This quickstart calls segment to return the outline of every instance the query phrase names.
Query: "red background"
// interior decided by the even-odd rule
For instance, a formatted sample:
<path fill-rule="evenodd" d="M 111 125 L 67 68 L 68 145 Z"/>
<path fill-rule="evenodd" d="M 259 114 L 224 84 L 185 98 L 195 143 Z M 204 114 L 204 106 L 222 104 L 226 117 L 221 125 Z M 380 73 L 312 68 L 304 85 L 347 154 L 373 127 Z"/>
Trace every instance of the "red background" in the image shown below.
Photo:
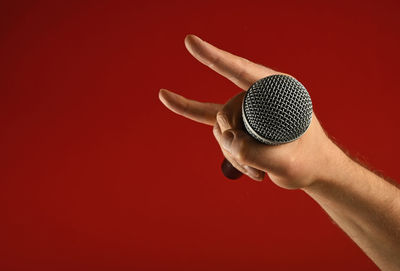
<path fill-rule="evenodd" d="M 185 50 L 183 39 L 187 33 L 193 33 L 226 50 L 295 76 L 310 90 L 316 112 L 328 132 L 354 154 L 361 154 L 374 168 L 395 179 L 400 179 L 398 160 L 400 130 L 398 107 L 400 78 L 398 72 L 400 38 L 399 1 L 314 1 L 310 2 L 268 1 L 199 1 L 195 2 L 181 1 L 91 1 L 2 1 L 0 5 L 0 126 L 0 270 L 377 270 L 374 265 L 305 193 L 298 191 L 287 191 L 275 186 L 268 180 L 258 184 L 245 177 L 238 181 L 227 181 L 218 170 L 222 158 L 210 128 L 187 120 L 168 111 L 158 100 L 158 89 L 164 87 L 198 100 L 224 102 L 238 91 L 237 87 L 199 63 Z"/>

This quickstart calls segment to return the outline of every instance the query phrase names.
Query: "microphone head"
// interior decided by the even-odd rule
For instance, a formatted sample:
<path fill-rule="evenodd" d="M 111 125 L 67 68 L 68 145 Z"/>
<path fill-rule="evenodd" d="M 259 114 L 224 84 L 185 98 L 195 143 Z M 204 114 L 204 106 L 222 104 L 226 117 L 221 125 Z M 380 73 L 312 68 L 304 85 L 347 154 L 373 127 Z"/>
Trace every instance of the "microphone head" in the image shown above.
<path fill-rule="evenodd" d="M 286 143 L 296 140 L 305 133 L 311 123 L 312 115 L 312 104 L 310 96 L 305 87 L 297 80 L 291 76 L 283 75 L 272 75 L 259 80 L 252 85 L 247 92 L 243 101 L 242 108 L 242 115 L 244 124 L 247 131 L 252 137 L 265 144 L 274 145 Z"/>

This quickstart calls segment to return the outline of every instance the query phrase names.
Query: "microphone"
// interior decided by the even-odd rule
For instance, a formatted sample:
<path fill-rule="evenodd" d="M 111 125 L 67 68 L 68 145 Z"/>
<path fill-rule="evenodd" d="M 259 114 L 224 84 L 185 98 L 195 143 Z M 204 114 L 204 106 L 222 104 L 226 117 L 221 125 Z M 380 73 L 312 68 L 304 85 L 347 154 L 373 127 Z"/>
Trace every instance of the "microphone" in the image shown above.
<path fill-rule="evenodd" d="M 247 91 L 242 104 L 242 117 L 245 129 L 253 138 L 262 143 L 269 145 L 277 145 L 291 142 L 301 137 L 306 131 L 310 125 L 312 117 L 312 102 L 309 94 L 305 87 L 295 78 L 287 75 L 280 74 L 266 77 L 255 82 Z M 224 159 L 221 168 L 224 175 L 230 179 L 237 179 L 243 174 L 232 166 L 228 160 Z"/>

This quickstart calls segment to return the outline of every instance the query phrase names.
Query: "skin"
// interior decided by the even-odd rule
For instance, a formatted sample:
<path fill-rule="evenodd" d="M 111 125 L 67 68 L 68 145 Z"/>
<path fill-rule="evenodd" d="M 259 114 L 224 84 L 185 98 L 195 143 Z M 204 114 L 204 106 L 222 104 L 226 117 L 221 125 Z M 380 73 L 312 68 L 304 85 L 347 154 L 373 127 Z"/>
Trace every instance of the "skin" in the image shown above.
<path fill-rule="evenodd" d="M 236 168 L 256 181 L 264 180 L 265 174 L 277 185 L 286 189 L 301 189 L 319 204 L 349 237 L 383 270 L 400 270 L 400 190 L 390 183 L 354 161 L 330 140 L 314 114 L 309 128 L 303 136 L 294 142 L 275 146 L 266 145 L 258 142 L 242 130 L 241 107 L 245 92 L 254 82 L 267 76 L 281 73 L 221 50 L 193 35 L 188 35 L 185 39 L 185 47 L 197 60 L 232 82 L 242 90 L 225 104 L 205 103 L 194 101 L 164 89 L 160 89 L 159 96 L 162 103 L 173 112 L 195 121 L 213 126 L 213 134 L 219 144 L 224 155 Z"/>

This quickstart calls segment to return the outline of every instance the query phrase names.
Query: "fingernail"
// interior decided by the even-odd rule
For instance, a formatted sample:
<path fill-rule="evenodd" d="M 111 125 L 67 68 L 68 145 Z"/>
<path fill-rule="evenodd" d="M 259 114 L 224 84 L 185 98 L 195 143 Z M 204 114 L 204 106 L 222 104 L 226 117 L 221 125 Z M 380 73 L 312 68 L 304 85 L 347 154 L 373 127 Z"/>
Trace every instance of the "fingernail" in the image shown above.
<path fill-rule="evenodd" d="M 198 36 L 194 34 L 190 34 L 197 38 L 201 41 L 205 41 L 202 39 Z"/>
<path fill-rule="evenodd" d="M 222 146 L 226 151 L 230 152 L 231 147 L 234 136 L 232 132 L 228 131 L 226 131 L 225 133 L 224 131 L 221 142 Z"/>
<path fill-rule="evenodd" d="M 217 121 L 220 127 L 226 127 L 223 129 L 227 129 L 225 128 L 230 126 L 226 117 L 224 114 L 217 114 Z"/>
<path fill-rule="evenodd" d="M 188 40 L 189 39 L 193 39 L 191 40 L 196 39 L 197 39 L 201 41 L 202 42 L 204 42 L 201 38 L 193 34 L 187 34 L 185 38 L 185 44 Z"/>
<path fill-rule="evenodd" d="M 225 126 L 226 122 L 226 121 L 225 117 L 221 114 L 217 114 L 217 121 L 220 126 Z"/>

